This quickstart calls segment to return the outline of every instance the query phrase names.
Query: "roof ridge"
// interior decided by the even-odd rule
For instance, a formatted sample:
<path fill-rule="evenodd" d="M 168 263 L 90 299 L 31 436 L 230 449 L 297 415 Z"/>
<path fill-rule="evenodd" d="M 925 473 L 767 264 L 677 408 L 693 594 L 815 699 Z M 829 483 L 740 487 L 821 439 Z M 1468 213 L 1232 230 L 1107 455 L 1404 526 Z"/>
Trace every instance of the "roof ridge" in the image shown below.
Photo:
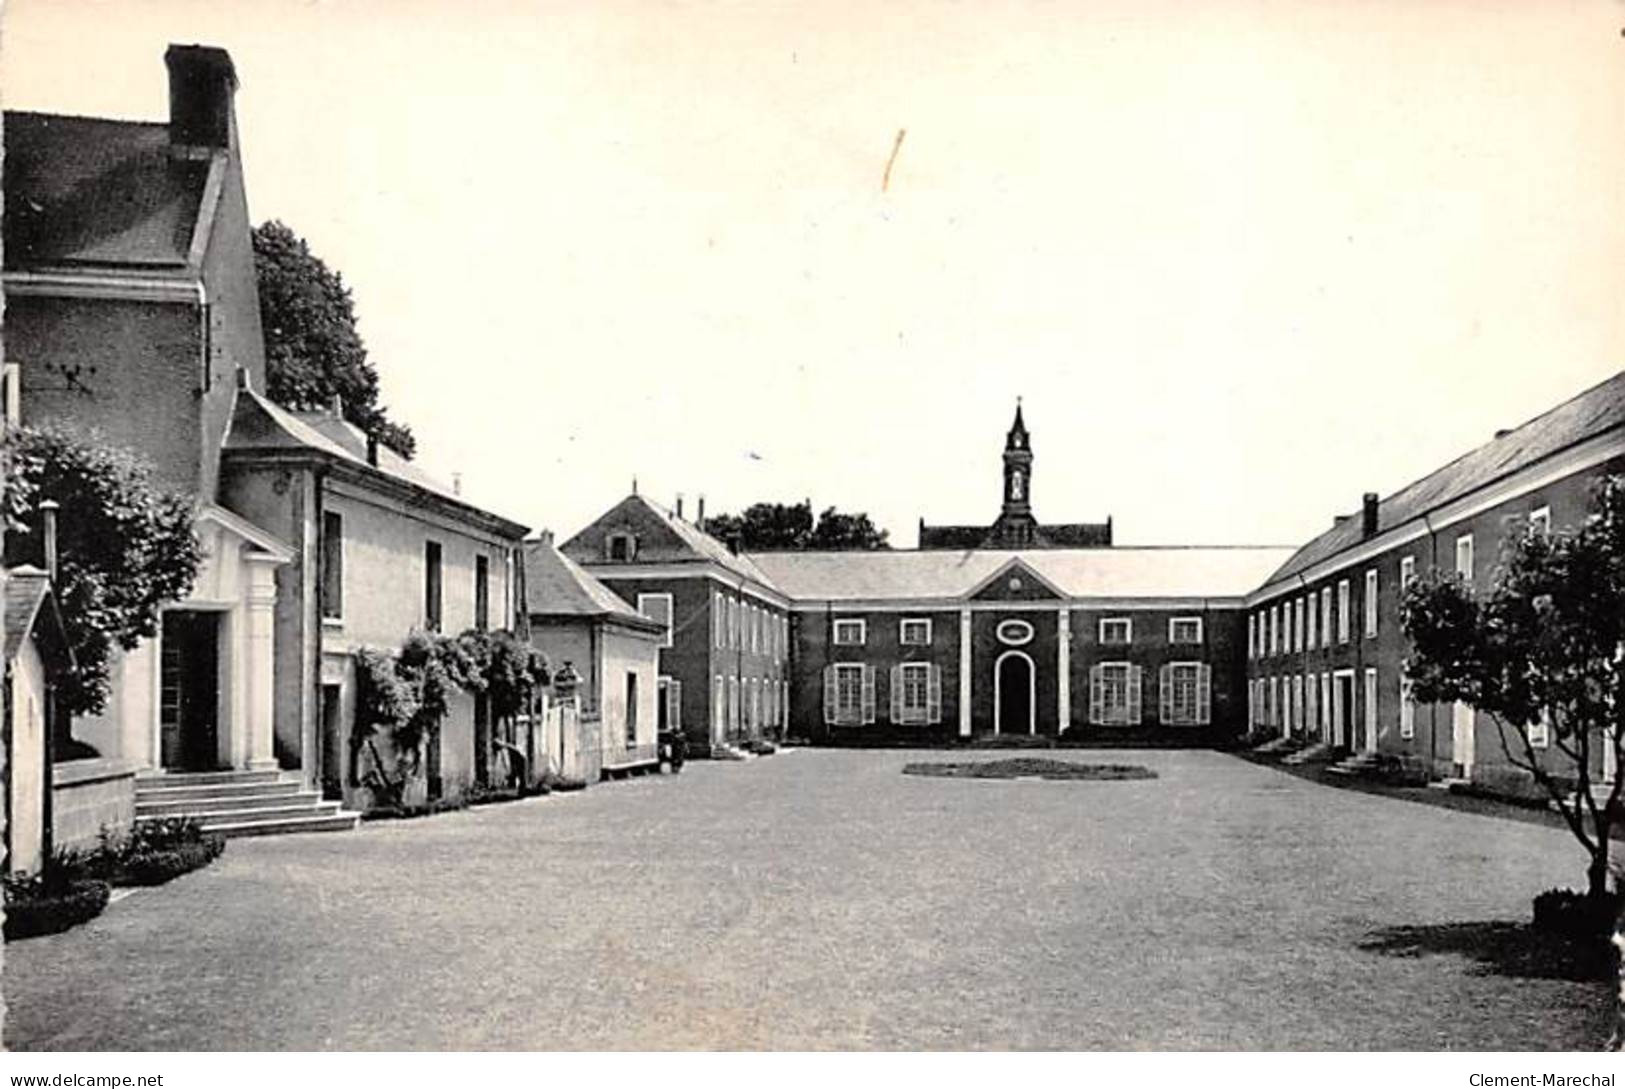
<path fill-rule="evenodd" d="M 155 128 L 168 128 L 168 121 L 125 118 L 116 118 L 85 114 L 71 114 L 45 110 L 9 109 L 2 111 L 6 119 L 17 117 L 34 117 L 50 119 L 74 121 L 90 121 L 109 124 L 132 125 Z"/>

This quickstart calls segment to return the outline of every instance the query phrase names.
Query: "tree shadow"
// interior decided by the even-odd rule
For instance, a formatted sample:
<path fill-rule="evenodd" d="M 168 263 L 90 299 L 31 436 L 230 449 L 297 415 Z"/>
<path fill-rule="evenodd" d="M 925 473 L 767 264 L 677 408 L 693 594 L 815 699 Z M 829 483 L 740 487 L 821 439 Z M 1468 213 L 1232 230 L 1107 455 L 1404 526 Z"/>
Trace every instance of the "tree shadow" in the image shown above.
<path fill-rule="evenodd" d="M 1373 931 L 1356 944 L 1360 950 L 1386 956 L 1415 958 L 1430 955 L 1457 955 L 1473 961 L 1472 974 L 1586 982 L 1611 979 L 1615 969 L 1613 948 L 1605 939 L 1577 940 L 1538 930 L 1528 924 L 1505 921 L 1489 921 L 1389 927 Z"/>

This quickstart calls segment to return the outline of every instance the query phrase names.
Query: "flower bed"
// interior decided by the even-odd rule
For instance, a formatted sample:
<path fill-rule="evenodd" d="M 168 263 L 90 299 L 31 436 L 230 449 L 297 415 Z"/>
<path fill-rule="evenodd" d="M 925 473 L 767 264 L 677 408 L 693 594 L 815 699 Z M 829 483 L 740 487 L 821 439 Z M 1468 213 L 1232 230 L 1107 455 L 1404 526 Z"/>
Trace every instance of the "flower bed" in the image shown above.
<path fill-rule="evenodd" d="M 72 876 L 59 869 L 40 876 L 15 876 L 6 878 L 4 884 L 5 918 L 3 932 L 5 940 L 10 941 L 61 932 L 99 915 L 109 901 L 110 887 L 105 881 Z"/>
<path fill-rule="evenodd" d="M 1024 757 L 992 761 L 909 763 L 903 769 L 904 774 L 937 777 L 1004 779 L 1038 779 L 1062 781 L 1112 781 L 1152 779 L 1158 777 L 1154 771 L 1137 765 L 1089 764 L 1042 758 Z"/>

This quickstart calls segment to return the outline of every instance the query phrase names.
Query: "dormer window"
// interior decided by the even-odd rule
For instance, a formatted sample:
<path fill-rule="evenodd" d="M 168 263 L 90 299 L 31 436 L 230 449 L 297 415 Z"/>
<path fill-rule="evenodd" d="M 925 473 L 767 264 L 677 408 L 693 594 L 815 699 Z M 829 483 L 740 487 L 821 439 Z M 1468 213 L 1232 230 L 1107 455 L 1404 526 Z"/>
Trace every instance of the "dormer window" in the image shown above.
<path fill-rule="evenodd" d="M 631 562 L 636 557 L 636 538 L 632 533 L 611 533 L 607 540 L 608 559 L 613 562 Z"/>

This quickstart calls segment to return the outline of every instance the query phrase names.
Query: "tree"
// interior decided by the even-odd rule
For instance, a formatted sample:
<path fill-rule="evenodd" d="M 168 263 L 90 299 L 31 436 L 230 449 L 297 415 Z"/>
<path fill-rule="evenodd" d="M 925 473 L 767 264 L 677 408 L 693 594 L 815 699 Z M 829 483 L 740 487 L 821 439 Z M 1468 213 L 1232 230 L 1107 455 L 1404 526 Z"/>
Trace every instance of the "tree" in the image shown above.
<path fill-rule="evenodd" d="M 1602 776 L 1604 753 L 1610 750 L 1615 768 L 1625 762 L 1625 554 L 1625 478 L 1610 475 L 1596 484 L 1589 519 L 1575 532 L 1550 534 L 1532 527 L 1507 539 L 1490 592 L 1477 596 L 1458 576 L 1433 574 L 1410 585 L 1403 600 L 1403 628 L 1415 648 L 1406 666 L 1414 698 L 1426 702 L 1464 701 L 1493 720 L 1506 758 L 1537 781 L 1588 855 L 1588 893 L 1594 904 L 1606 901 L 1611 830 L 1620 817 L 1625 774 L 1608 783 Z"/>
<path fill-rule="evenodd" d="M 44 565 L 40 504 L 48 499 L 58 503 L 58 570 L 54 585 L 75 664 L 73 672 L 58 683 L 60 706 L 68 715 L 103 712 L 110 692 L 110 669 L 115 649 L 130 650 L 159 632 L 159 606 L 189 595 L 202 557 L 189 496 L 164 490 L 154 483 L 152 467 L 130 451 L 100 444 L 94 438 L 56 427 L 14 429 L 6 438 L 7 457 L 5 563 Z"/>
<path fill-rule="evenodd" d="M 755 551 L 777 551 L 859 549 L 872 550 L 889 548 L 887 532 L 876 528 L 865 513 L 846 514 L 829 507 L 814 521 L 810 499 L 792 505 L 764 502 L 754 504 L 739 515 L 723 514 L 707 520 L 706 530 L 722 540 L 737 540 L 743 549 Z"/>
<path fill-rule="evenodd" d="M 273 220 L 254 228 L 252 235 L 267 363 L 267 397 L 296 411 L 328 405 L 335 394 L 342 398 L 344 417 L 405 457 L 412 457 L 416 443 L 410 429 L 389 419 L 379 400 L 378 376 L 359 334 L 351 293 L 340 276 L 311 252 L 306 242 L 281 222 Z"/>

